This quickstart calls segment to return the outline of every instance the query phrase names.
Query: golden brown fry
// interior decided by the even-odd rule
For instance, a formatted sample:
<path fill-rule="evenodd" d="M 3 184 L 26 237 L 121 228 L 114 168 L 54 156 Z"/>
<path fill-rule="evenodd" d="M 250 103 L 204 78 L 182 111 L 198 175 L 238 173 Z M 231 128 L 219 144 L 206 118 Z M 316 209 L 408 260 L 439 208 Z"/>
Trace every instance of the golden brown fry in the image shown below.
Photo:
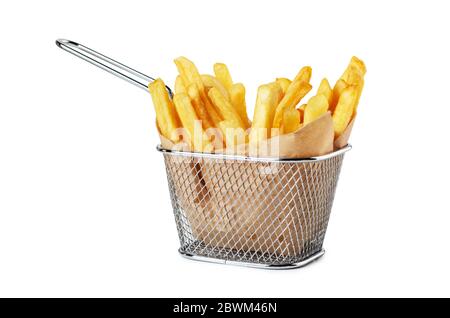
<path fill-rule="evenodd" d="M 219 112 L 215 107 L 207 95 L 205 100 L 206 100 L 205 106 L 207 110 L 207 111 L 210 116 L 213 126 L 218 127 L 219 127 L 219 124 L 223 119 Z"/>
<path fill-rule="evenodd" d="M 351 65 L 352 66 L 349 66 L 347 78 L 347 82 L 349 85 L 353 85 L 357 87 L 358 93 L 357 101 L 355 105 L 355 109 L 354 112 L 356 112 L 359 101 L 364 85 L 364 79 L 361 70 L 356 67 Z"/>
<path fill-rule="evenodd" d="M 232 87 L 233 83 L 230 73 L 226 65 L 222 63 L 218 63 L 214 64 L 214 72 L 216 77 L 228 91 L 229 92 L 231 92 Z"/>
<path fill-rule="evenodd" d="M 251 145 L 257 145 L 261 141 L 271 136 L 271 131 L 273 120 L 279 97 L 281 93 L 281 88 L 279 84 L 275 83 L 270 83 L 272 84 L 261 85 L 258 89 L 256 102 L 249 140 Z"/>
<path fill-rule="evenodd" d="M 344 72 L 341 78 L 350 84 L 354 84 L 349 81 L 349 76 L 352 69 L 357 70 L 359 74 L 363 77 L 366 73 L 366 67 L 363 61 L 354 56 L 353 56 L 347 68 Z"/>
<path fill-rule="evenodd" d="M 224 138 L 226 142 L 226 147 L 230 149 L 234 149 L 234 146 L 241 144 L 245 144 L 248 140 L 248 136 L 246 132 L 246 130 L 239 126 L 236 126 L 236 122 L 232 121 L 225 120 L 219 123 L 219 127 L 223 134 Z"/>
<path fill-rule="evenodd" d="M 240 83 L 236 83 L 238 84 L 233 84 L 230 93 L 230 97 L 231 103 L 237 111 L 243 123 L 245 128 L 249 128 L 251 124 L 247 114 L 245 95 L 245 86 Z"/>
<path fill-rule="evenodd" d="M 283 118 L 282 126 L 282 130 L 285 134 L 297 131 L 300 127 L 301 123 L 300 122 L 300 118 L 298 110 L 294 108 L 295 109 L 289 109 L 284 113 Z"/>
<path fill-rule="evenodd" d="M 276 81 L 280 86 L 282 90 L 283 95 L 287 93 L 286 92 L 290 84 L 292 83 L 291 80 L 290 80 L 286 78 L 277 78 Z"/>
<path fill-rule="evenodd" d="M 180 127 L 180 121 L 178 116 L 174 105 L 168 94 L 166 87 L 164 83 L 161 79 L 158 79 L 153 82 L 149 84 L 149 89 L 152 99 L 156 114 L 156 118 L 158 127 L 162 135 L 175 143 L 179 141 L 179 137 L 176 132 L 176 129 Z"/>
<path fill-rule="evenodd" d="M 339 98 L 344 89 L 348 87 L 349 86 L 347 82 L 345 80 L 341 79 L 339 79 L 336 83 L 333 89 L 333 95 L 331 104 L 329 106 L 329 110 L 333 113 L 339 100 Z"/>
<path fill-rule="evenodd" d="M 285 95 L 282 90 L 281 87 L 278 83 L 274 82 L 269 83 L 267 85 L 271 86 L 275 86 L 276 89 L 278 93 L 278 100 L 277 105 L 278 105 Z M 280 87 L 279 91 L 277 88 L 277 87 Z"/>
<path fill-rule="evenodd" d="M 297 75 L 287 88 L 285 92 L 281 95 L 282 97 L 276 110 L 274 119 L 273 128 L 277 128 L 279 133 L 283 133 L 282 123 L 285 112 L 290 112 L 298 103 L 309 91 L 312 87 L 309 83 L 311 77 L 312 71 L 311 67 L 307 66 L 301 68 Z M 292 116 L 291 114 L 286 116 Z"/>
<path fill-rule="evenodd" d="M 203 84 L 205 87 L 206 91 L 208 91 L 213 87 L 214 87 L 219 90 L 224 97 L 228 100 L 230 100 L 230 95 L 228 91 L 218 79 L 213 76 L 206 74 L 202 74 L 201 76 Z"/>
<path fill-rule="evenodd" d="M 348 67 L 348 68 L 346 71 L 347 73 L 345 78 L 341 78 L 343 79 L 350 85 L 361 85 L 363 81 L 364 76 L 361 71 L 356 67 L 352 65 Z"/>
<path fill-rule="evenodd" d="M 213 127 L 208 111 L 205 106 L 200 97 L 199 91 L 197 85 L 195 84 L 190 84 L 187 89 L 187 93 L 190 98 L 195 110 L 198 117 L 202 122 L 203 128 L 206 129 Z"/>
<path fill-rule="evenodd" d="M 302 81 L 309 82 L 311 78 L 312 72 L 312 71 L 311 67 L 307 66 L 304 67 L 300 69 L 300 70 L 294 79 L 293 82 L 296 81 Z"/>
<path fill-rule="evenodd" d="M 358 95 L 354 110 L 355 114 L 359 101 L 364 85 L 364 76 L 366 73 L 366 67 L 363 61 L 354 56 L 353 56 L 349 64 L 340 79 L 344 80 L 348 85 L 352 85 L 356 86 L 358 91 L 357 95 Z"/>
<path fill-rule="evenodd" d="M 184 84 L 182 79 L 180 75 L 179 74 L 176 78 L 175 83 L 175 93 L 186 93 L 186 86 Z"/>
<path fill-rule="evenodd" d="M 301 106 L 297 108 L 297 110 L 299 114 L 300 119 L 300 123 L 303 123 L 304 121 L 304 111 L 306 107 L 306 104 L 302 104 Z"/>
<path fill-rule="evenodd" d="M 214 125 L 217 126 L 220 121 L 223 120 L 217 112 L 209 99 L 207 95 L 200 75 L 194 63 L 184 57 L 180 57 L 174 60 L 176 65 L 185 86 L 189 86 L 191 84 L 195 84 L 197 85 L 200 97 L 207 110 L 210 117 Z"/>
<path fill-rule="evenodd" d="M 221 94 L 219 90 L 214 87 L 209 90 L 208 95 L 216 109 L 218 109 L 222 118 L 232 125 L 234 127 L 239 127 L 244 128 L 245 126 L 242 121 L 237 111 L 229 101 Z"/>
<path fill-rule="evenodd" d="M 335 134 L 335 138 L 339 137 L 344 131 L 348 125 L 353 115 L 358 95 L 358 90 L 356 86 L 349 86 L 344 89 L 340 95 L 338 103 L 335 110 L 333 114 L 333 121 Z"/>
<path fill-rule="evenodd" d="M 201 152 L 205 150 L 211 148 L 209 141 L 203 130 L 201 122 L 197 116 L 193 106 L 187 94 L 184 93 L 174 94 L 174 103 L 182 124 L 186 131 L 187 136 L 188 135 L 191 146 L 194 151 Z"/>
<path fill-rule="evenodd" d="M 328 104 L 331 104 L 332 102 L 333 96 L 333 92 L 329 83 L 327 79 L 325 78 L 323 78 L 321 82 L 317 91 L 317 95 L 321 94 L 325 96 L 328 102 Z"/>
<path fill-rule="evenodd" d="M 273 128 L 281 128 L 284 112 L 289 109 L 293 109 L 306 94 L 311 90 L 312 86 L 307 82 L 300 80 L 296 81 L 293 81 L 289 87 L 286 93 L 278 105 L 276 109 L 273 124 Z"/>
<path fill-rule="evenodd" d="M 180 57 L 174 60 L 174 61 L 185 86 L 187 86 L 193 83 L 195 83 L 198 87 L 200 91 L 204 89 L 202 80 L 200 75 L 194 63 L 188 59 L 184 57 Z"/>
<path fill-rule="evenodd" d="M 310 98 L 304 111 L 304 123 L 305 125 L 315 120 L 327 112 L 328 108 L 328 102 L 326 97 L 322 94 L 317 95 Z"/>

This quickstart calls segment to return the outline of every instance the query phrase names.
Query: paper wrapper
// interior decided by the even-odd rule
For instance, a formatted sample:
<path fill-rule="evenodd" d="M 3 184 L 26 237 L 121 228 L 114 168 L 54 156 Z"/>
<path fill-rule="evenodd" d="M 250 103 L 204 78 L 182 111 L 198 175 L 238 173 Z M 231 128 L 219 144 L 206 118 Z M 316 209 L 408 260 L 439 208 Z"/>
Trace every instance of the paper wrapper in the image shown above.
<path fill-rule="evenodd" d="M 356 117 L 354 117 L 349 124 L 342 134 L 342 135 L 337 138 L 334 142 L 334 150 L 337 150 L 342 148 L 348 145 L 348 143 L 351 133 Z"/>
<path fill-rule="evenodd" d="M 333 142 L 334 137 L 333 124 L 331 114 L 328 112 L 316 120 L 295 132 L 275 137 L 264 141 L 259 144 L 257 153 L 252 154 L 248 144 L 235 146 L 235 149 L 217 149 L 214 153 L 223 154 L 240 155 L 256 157 L 289 158 L 306 158 L 324 155 L 331 152 L 337 148 L 341 148 L 347 145 L 353 124 L 354 118 L 342 135 Z M 171 141 L 160 134 L 161 146 L 166 149 L 190 151 L 190 146 L 186 143 L 181 143 L 175 144 Z"/>
<path fill-rule="evenodd" d="M 305 243 L 311 244 L 318 234 L 314 229 L 319 230 L 323 227 L 303 207 L 311 206 L 311 193 L 299 187 L 298 180 L 308 181 L 314 169 L 312 162 L 308 168 L 304 166 L 209 158 L 178 157 L 180 169 L 185 172 L 182 178 L 173 178 L 173 185 L 176 195 L 190 225 L 194 237 L 208 246 L 273 254 L 287 256 L 294 256 L 304 253 Z M 333 122 L 329 112 L 320 118 L 295 132 L 267 140 L 260 145 L 259 156 L 282 158 L 303 158 L 323 155 L 332 152 L 335 147 L 347 142 L 352 126 L 339 138 L 334 141 Z M 162 136 L 161 145 L 167 149 L 177 148 L 187 150 L 187 145 L 176 145 Z M 249 155 L 249 145 L 242 145 L 232 152 L 237 155 Z M 318 174 L 315 181 L 326 185 L 328 176 Z M 320 222 L 327 222 L 326 210 L 323 211 Z"/>

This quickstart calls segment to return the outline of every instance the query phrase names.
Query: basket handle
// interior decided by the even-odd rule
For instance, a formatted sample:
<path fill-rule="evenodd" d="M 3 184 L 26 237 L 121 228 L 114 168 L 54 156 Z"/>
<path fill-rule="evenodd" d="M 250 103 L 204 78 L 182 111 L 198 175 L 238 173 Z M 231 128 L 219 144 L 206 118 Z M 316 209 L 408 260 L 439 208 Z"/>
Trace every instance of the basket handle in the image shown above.
<path fill-rule="evenodd" d="M 148 92 L 148 85 L 154 81 L 155 79 L 125 65 L 100 53 L 93 50 L 83 45 L 73 41 L 65 39 L 56 39 L 56 45 L 60 48 L 114 75 Z M 173 95 L 171 90 L 167 85 L 166 87 L 171 98 Z"/>

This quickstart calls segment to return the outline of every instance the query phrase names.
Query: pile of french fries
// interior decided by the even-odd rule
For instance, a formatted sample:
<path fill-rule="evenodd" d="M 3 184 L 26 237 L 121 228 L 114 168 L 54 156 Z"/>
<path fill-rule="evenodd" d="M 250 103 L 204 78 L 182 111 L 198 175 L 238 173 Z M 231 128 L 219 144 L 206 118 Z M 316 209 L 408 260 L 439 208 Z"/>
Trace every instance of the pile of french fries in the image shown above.
<path fill-rule="evenodd" d="M 283 78 L 276 78 L 273 82 L 259 86 L 256 99 L 253 120 L 248 119 L 244 84 L 234 82 L 226 65 L 222 63 L 216 63 L 213 68 L 215 75 L 200 74 L 195 64 L 183 56 L 174 60 L 179 73 L 175 82 L 173 100 L 170 96 L 163 81 L 158 79 L 151 83 L 149 87 L 156 113 L 157 126 L 160 134 L 174 144 L 183 143 L 188 145 L 191 150 L 198 152 L 212 152 L 216 150 L 230 148 L 240 144 L 248 144 L 256 147 L 263 141 L 276 136 L 293 133 L 316 120 L 329 111 L 332 116 L 335 139 L 342 135 L 355 115 L 363 87 L 366 68 L 363 61 L 353 56 L 347 68 L 332 88 L 326 78 L 322 79 L 316 92 L 308 101 L 300 106 L 300 102 L 312 89 L 311 81 L 312 69 L 308 66 L 303 67 L 293 79 Z"/>

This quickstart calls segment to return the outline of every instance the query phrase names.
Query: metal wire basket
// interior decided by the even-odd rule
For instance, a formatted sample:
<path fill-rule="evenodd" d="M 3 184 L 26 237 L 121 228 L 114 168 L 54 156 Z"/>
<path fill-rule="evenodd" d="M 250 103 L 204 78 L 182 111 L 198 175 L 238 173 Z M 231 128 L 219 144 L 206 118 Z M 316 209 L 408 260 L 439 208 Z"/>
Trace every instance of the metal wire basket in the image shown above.
<path fill-rule="evenodd" d="M 170 194 L 181 246 L 179 251 L 184 257 L 205 261 L 276 269 L 301 267 L 322 256 L 324 252 L 322 248 L 340 170 L 345 152 L 351 149 L 351 145 L 327 155 L 303 159 L 288 159 L 256 158 L 215 154 L 206 154 L 176 151 L 157 148 L 164 156 Z"/>

